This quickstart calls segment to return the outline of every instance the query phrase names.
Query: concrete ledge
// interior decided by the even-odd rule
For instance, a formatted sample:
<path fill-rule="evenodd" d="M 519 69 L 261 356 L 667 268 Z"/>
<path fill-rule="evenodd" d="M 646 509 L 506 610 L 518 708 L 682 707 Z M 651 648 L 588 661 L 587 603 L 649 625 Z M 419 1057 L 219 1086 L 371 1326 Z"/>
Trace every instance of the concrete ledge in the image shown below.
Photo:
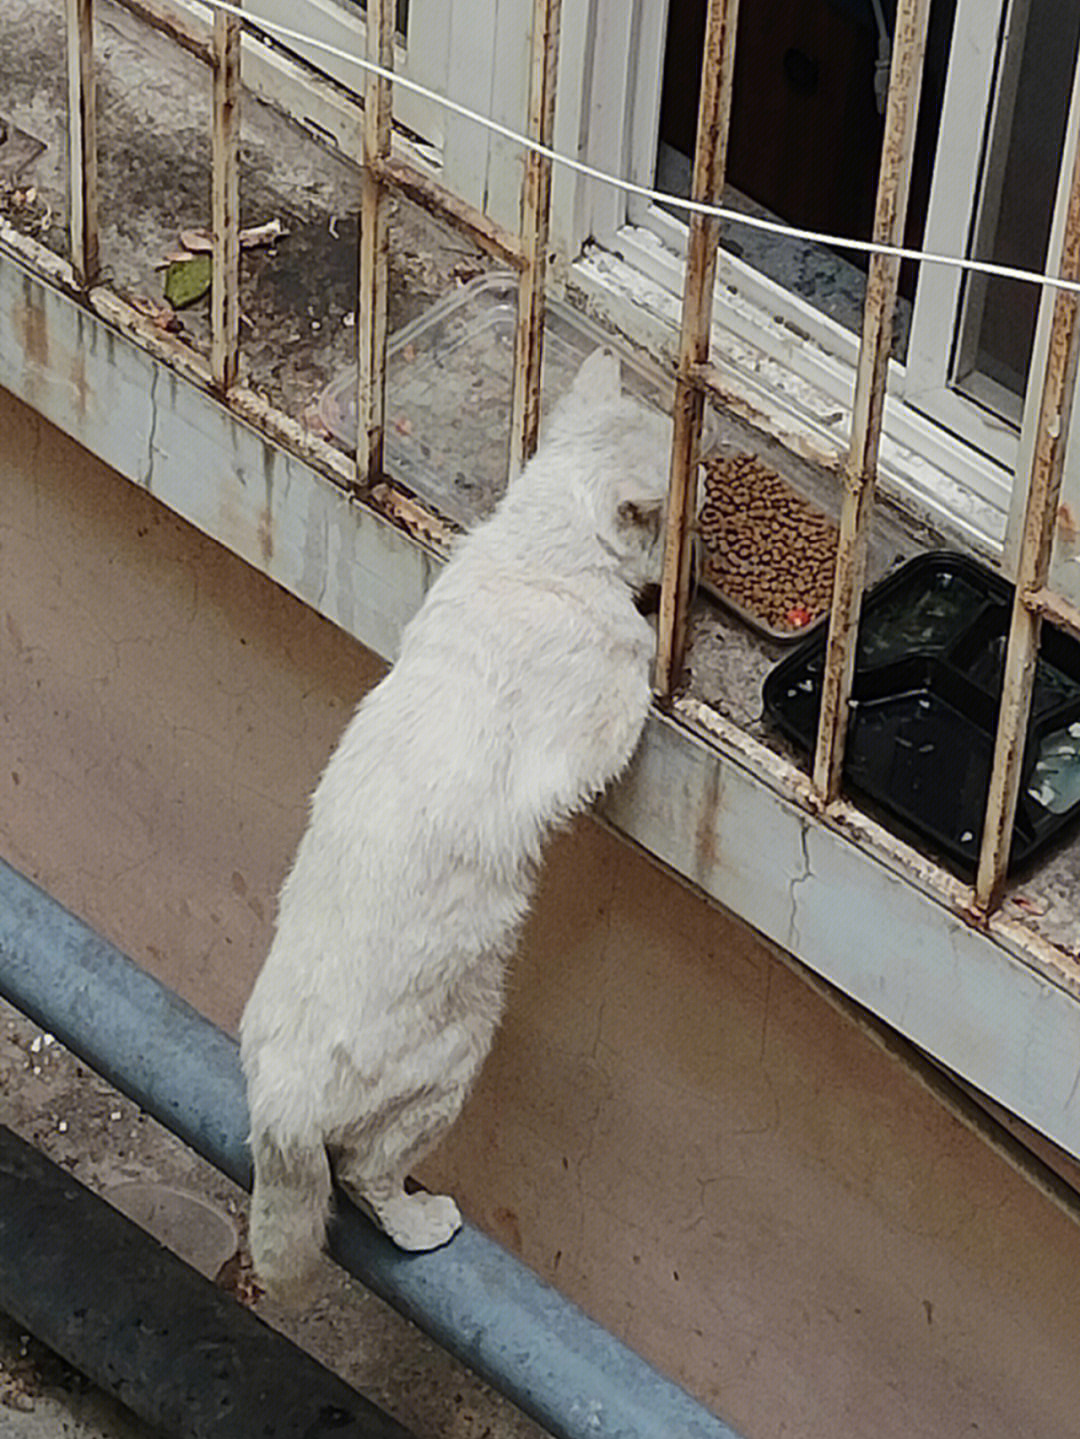
<path fill-rule="evenodd" d="M 980 929 L 964 916 L 965 890 L 846 805 L 821 818 L 806 807 L 806 786 L 798 772 L 719 718 L 688 707 L 671 716 L 653 715 L 633 770 L 603 806 L 606 820 L 706 896 L 732 910 L 947 1066 L 1075 1156 L 1080 1158 L 1080 967 L 1015 921 L 1000 918 Z M 118 471 L 385 658 L 394 656 L 402 627 L 421 601 L 438 563 L 430 551 L 352 496 L 323 466 L 292 453 L 211 395 L 191 366 L 192 379 L 178 372 L 179 358 L 153 354 L 63 291 L 63 265 L 46 281 L 27 260 L 0 248 L 0 383 Z"/>

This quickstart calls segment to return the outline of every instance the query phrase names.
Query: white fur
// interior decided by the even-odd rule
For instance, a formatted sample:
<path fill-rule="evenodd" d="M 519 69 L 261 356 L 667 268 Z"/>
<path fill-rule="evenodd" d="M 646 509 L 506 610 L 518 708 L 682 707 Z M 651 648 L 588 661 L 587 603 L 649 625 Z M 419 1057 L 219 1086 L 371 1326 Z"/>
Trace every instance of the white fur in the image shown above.
<path fill-rule="evenodd" d="M 620 395 L 618 361 L 600 350 L 586 361 L 547 428 L 542 446 L 491 517 L 461 542 L 406 632 L 396 667 L 360 704 L 314 793 L 310 824 L 281 893 L 276 935 L 241 1022 L 241 1046 L 250 1104 L 255 1174 L 250 1238 L 257 1271 L 279 1293 L 302 1288 L 323 1240 L 331 1193 L 330 1174 L 405 1249 L 428 1249 L 448 1241 L 461 1223 L 453 1199 L 403 1192 L 402 1178 L 456 1118 L 492 1041 L 503 1003 L 504 968 L 527 910 L 545 834 L 585 806 L 624 768 L 637 744 L 649 706 L 653 631 L 634 606 L 635 592 L 658 578 L 671 423 Z"/>

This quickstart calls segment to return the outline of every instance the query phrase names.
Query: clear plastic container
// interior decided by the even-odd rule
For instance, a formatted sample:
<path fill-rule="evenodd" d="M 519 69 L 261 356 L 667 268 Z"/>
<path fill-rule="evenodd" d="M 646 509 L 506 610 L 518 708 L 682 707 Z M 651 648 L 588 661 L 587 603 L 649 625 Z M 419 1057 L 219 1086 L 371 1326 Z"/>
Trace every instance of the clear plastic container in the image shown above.
<path fill-rule="evenodd" d="M 391 476 L 449 519 L 467 527 L 491 511 L 506 488 L 518 280 L 512 272 L 495 272 L 480 277 L 444 299 L 393 336 L 388 346 L 386 406 L 386 467 Z M 547 301 L 541 401 L 545 411 L 566 391 L 583 359 L 602 344 L 620 354 L 624 388 L 656 408 L 670 413 L 674 385 L 661 371 L 626 350 L 617 340 L 562 302 Z M 350 366 L 325 389 L 317 401 L 319 417 L 340 445 L 356 448 L 356 369 Z"/>

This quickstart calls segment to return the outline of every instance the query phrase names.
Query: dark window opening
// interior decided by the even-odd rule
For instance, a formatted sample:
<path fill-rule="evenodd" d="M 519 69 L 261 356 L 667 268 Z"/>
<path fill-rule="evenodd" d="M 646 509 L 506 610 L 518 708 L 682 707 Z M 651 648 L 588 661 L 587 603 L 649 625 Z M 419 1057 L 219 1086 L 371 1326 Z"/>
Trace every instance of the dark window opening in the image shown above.
<path fill-rule="evenodd" d="M 887 69 L 874 81 L 891 42 L 896 0 L 744 0 L 739 17 L 724 203 L 808 229 L 859 239 L 870 238 L 883 132 L 881 101 Z M 862 255 L 766 235 L 731 224 L 724 227 L 721 245 L 852 329 L 859 328 L 867 262 Z M 688 195 L 699 97 L 706 0 L 685 0 L 671 6 L 667 33 L 657 167 L 658 188 Z M 938 0 L 932 8 L 905 243 L 922 243 L 956 0 Z M 901 293 L 909 303 L 914 293 L 914 266 L 902 267 Z M 898 352 L 903 354 L 907 313 L 898 317 Z"/>

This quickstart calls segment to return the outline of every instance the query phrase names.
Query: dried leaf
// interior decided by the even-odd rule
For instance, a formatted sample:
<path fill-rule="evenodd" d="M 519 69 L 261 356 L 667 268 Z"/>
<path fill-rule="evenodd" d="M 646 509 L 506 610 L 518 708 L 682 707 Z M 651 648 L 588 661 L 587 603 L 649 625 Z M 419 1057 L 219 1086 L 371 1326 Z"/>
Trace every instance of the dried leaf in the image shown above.
<path fill-rule="evenodd" d="M 171 305 L 167 303 L 163 304 L 144 296 L 131 296 L 130 301 L 132 307 L 151 320 L 158 329 L 167 332 L 178 332 L 183 328 L 182 324 Z"/>
<path fill-rule="evenodd" d="M 282 225 L 281 220 L 276 218 L 270 221 L 260 225 L 241 230 L 239 234 L 239 242 L 242 248 L 251 248 L 263 245 L 269 245 L 287 234 Z"/>
<path fill-rule="evenodd" d="M 192 253 L 185 249 L 180 249 L 169 252 L 159 261 L 154 266 L 155 270 L 167 269 L 169 265 L 182 262 L 193 258 Z"/>
<path fill-rule="evenodd" d="M 213 236 L 209 231 L 203 228 L 182 230 L 179 235 L 181 244 L 189 251 L 195 253 L 211 253 L 213 248 Z"/>

